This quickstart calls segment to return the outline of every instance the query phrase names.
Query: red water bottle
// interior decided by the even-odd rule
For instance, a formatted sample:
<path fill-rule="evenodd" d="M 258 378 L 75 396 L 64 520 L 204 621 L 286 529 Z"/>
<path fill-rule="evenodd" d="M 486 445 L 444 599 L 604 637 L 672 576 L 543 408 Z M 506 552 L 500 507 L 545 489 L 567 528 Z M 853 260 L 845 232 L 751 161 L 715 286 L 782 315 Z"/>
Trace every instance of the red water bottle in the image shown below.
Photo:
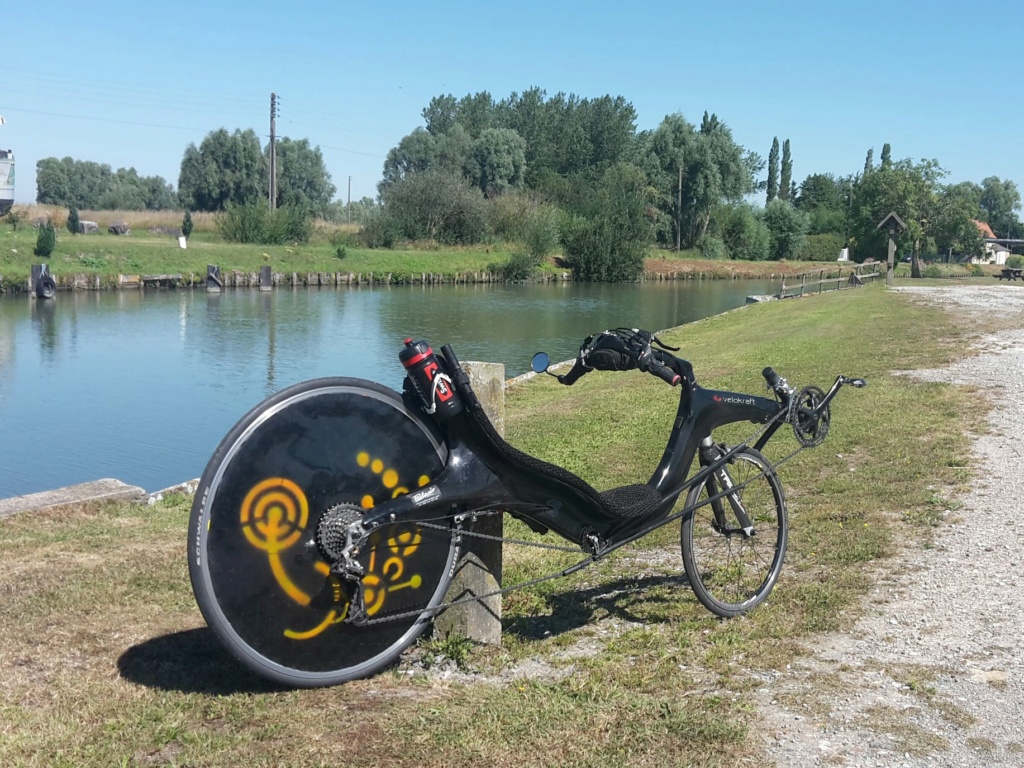
<path fill-rule="evenodd" d="M 442 369 L 436 356 L 426 341 L 407 338 L 399 357 L 407 372 L 408 379 L 419 396 L 426 412 L 435 415 L 442 423 L 462 412 L 463 406 L 448 374 Z"/>

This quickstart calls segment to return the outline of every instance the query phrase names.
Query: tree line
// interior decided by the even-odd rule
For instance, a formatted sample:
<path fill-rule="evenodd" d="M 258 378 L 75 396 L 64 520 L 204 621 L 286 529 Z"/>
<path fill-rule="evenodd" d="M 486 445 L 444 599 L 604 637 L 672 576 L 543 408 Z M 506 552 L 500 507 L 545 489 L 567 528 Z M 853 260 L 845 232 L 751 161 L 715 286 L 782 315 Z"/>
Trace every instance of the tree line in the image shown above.
<path fill-rule="evenodd" d="M 366 245 L 390 247 L 407 240 L 470 244 L 502 239 L 514 244 L 515 252 L 506 269 L 510 275 L 527 275 L 546 255 L 559 248 L 579 279 L 626 280 L 639 276 L 647 249 L 653 245 L 672 250 L 695 250 L 706 258 L 834 260 L 844 246 L 856 261 L 885 257 L 886 238 L 876 225 L 890 211 L 896 211 L 909 226 L 897 241 L 902 253 L 972 255 L 981 251 L 981 237 L 974 220 L 986 221 L 999 237 L 1021 237 L 1020 195 L 1014 182 L 993 176 L 976 183 L 946 184 L 947 173 L 936 160 L 894 159 L 891 145 L 883 144 L 878 166 L 869 148 L 862 171 L 841 176 L 813 172 L 799 184 L 792 178 L 793 150 L 789 139 L 774 137 L 767 159 L 737 143 L 725 121 L 707 112 L 694 124 L 679 114 L 666 115 L 654 129 L 637 131 L 635 108 L 622 96 L 585 97 L 533 88 L 498 100 L 485 91 L 456 98 L 450 94 L 434 97 L 422 111 L 423 124 L 406 135 L 386 154 L 377 200 L 368 198 L 348 206 L 332 201 L 335 191 L 320 150 L 305 139 L 281 138 L 277 143 L 277 206 L 290 212 L 285 223 L 312 216 L 363 223 Z M 194 211 L 255 210 L 267 202 L 269 153 L 254 131 L 217 129 L 183 151 L 177 192 L 160 177 L 140 177 L 135 170 L 51 157 L 37 163 L 38 201 L 82 208 L 181 208 Z M 256 216 L 251 212 L 236 218 L 238 224 Z"/>
<path fill-rule="evenodd" d="M 559 244 L 578 277 L 593 279 L 633 279 L 640 273 L 644 250 L 652 244 L 673 249 L 695 249 L 706 258 L 835 260 L 845 246 L 856 261 L 886 257 L 886 237 L 876 226 L 891 209 L 909 222 L 898 243 L 904 253 L 920 254 L 980 254 L 983 242 L 975 220 L 987 221 L 1000 238 L 1020 233 L 1020 196 L 1015 183 L 992 176 L 978 183 L 944 184 L 947 173 L 936 160 L 893 160 L 891 145 L 883 145 L 878 167 L 870 148 L 862 171 L 841 177 L 821 173 L 809 174 L 800 185 L 792 177 L 793 160 L 790 140 L 774 138 L 767 160 L 736 143 L 726 123 L 711 113 L 695 125 L 678 114 L 667 115 L 654 130 L 636 131 L 636 111 L 623 97 L 583 98 L 534 88 L 498 101 L 485 91 L 457 99 L 450 94 L 433 98 L 422 113 L 423 122 L 388 152 L 379 189 L 381 206 L 366 226 L 368 244 L 389 246 L 404 239 L 467 243 L 500 236 L 523 244 L 511 265 L 521 272 Z M 749 203 L 754 194 L 764 192 L 764 207 Z"/>
<path fill-rule="evenodd" d="M 232 206 L 246 206 L 269 202 L 269 144 L 264 148 L 253 130 L 229 132 L 223 128 L 209 132 L 199 146 L 188 144 L 182 157 L 177 191 L 161 176 L 141 177 L 134 168 L 112 170 L 109 165 L 66 158 L 45 158 L 37 162 L 37 202 L 93 210 L 153 210 L 170 209 L 214 212 L 223 211 Z M 332 202 L 336 189 L 326 168 L 321 150 L 306 139 L 294 140 L 284 136 L 276 141 L 277 207 L 295 209 L 308 216 L 340 220 L 365 220 L 375 203 L 371 198 L 364 199 L 348 208 L 341 202 Z"/>

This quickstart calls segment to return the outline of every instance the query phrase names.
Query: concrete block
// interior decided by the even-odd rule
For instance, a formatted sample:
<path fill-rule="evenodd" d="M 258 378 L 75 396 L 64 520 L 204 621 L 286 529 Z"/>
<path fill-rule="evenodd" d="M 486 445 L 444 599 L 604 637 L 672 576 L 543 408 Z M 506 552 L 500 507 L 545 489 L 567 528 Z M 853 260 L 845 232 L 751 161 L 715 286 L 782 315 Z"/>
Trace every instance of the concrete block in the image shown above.
<path fill-rule="evenodd" d="M 0 518 L 21 512 L 44 510 L 60 506 L 96 501 L 120 499 L 140 501 L 146 496 L 145 490 L 139 487 L 126 484 L 119 480 L 108 478 L 53 490 L 0 500 Z"/>

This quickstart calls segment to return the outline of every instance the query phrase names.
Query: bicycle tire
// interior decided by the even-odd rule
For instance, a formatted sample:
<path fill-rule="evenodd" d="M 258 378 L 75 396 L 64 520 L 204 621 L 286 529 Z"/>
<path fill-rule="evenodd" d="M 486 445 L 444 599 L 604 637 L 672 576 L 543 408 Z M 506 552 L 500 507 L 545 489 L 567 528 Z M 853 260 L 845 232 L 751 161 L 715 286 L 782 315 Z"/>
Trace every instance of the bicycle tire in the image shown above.
<path fill-rule="evenodd" d="M 314 539 L 322 512 L 339 503 L 368 507 L 429 482 L 442 471 L 448 452 L 435 424 L 406 409 L 399 394 L 372 382 L 345 378 L 327 378 L 296 384 L 260 403 L 239 421 L 220 443 L 203 474 L 192 507 L 189 530 L 189 573 L 197 603 L 210 628 L 237 659 L 261 676 L 291 687 L 322 687 L 372 675 L 397 659 L 431 621 L 432 610 L 444 599 L 459 549 L 454 529 L 421 527 L 414 518 L 376 530 L 358 558 L 366 571 L 363 581 L 370 620 L 413 611 L 410 617 L 363 626 L 344 623 L 348 603 L 342 605 Z"/>
<path fill-rule="evenodd" d="M 774 587 L 781 572 L 788 540 L 788 517 L 783 489 L 777 475 L 762 454 L 754 448 L 746 447 L 737 452 L 725 468 L 735 486 L 743 486 L 737 491 L 755 527 L 755 535 L 748 538 L 742 533 L 733 515 L 728 496 L 722 497 L 719 507 L 732 522 L 724 528 L 716 522 L 715 504 L 703 502 L 721 492 L 713 475 L 688 493 L 685 503 L 687 508 L 694 507 L 693 513 L 683 518 L 680 534 L 682 560 L 691 589 L 702 604 L 718 616 L 730 618 L 747 613 L 766 599 Z"/>

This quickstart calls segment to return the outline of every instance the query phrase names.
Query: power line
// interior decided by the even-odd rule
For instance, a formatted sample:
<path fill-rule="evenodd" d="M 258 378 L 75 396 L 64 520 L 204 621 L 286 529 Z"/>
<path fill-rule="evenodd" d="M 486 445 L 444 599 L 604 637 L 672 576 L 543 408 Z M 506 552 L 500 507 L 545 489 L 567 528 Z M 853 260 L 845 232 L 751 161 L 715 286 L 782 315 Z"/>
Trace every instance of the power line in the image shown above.
<path fill-rule="evenodd" d="M 21 112 L 25 113 L 73 119 L 79 119 L 110 123 L 177 130 L 181 130 L 193 132 L 207 130 L 199 128 L 142 122 L 90 116 L 25 109 L 18 107 L 6 107 L 0 106 L 0 109 L 5 109 L 8 113 L 13 112 Z"/>

